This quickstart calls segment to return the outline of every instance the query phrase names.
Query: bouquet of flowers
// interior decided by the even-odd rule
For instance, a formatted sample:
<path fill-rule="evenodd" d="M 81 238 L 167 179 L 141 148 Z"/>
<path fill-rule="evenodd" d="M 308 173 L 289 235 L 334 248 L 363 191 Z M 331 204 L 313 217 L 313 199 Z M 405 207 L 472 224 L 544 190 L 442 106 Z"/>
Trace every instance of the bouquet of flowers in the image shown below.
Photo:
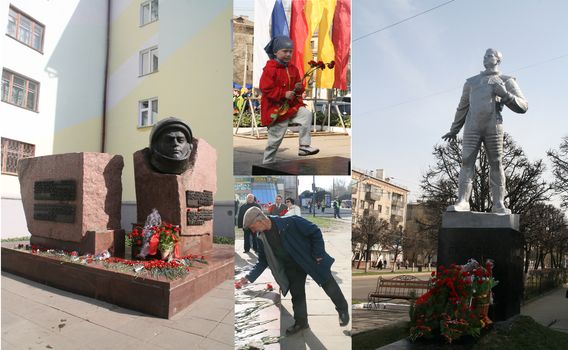
<path fill-rule="evenodd" d="M 179 235 L 179 227 L 168 223 L 163 223 L 159 226 L 155 226 L 151 229 L 153 233 L 150 239 L 148 255 L 155 255 L 158 249 L 161 253 L 162 260 L 170 260 L 174 257 L 179 257 L 178 247 Z"/>
<path fill-rule="evenodd" d="M 414 341 L 419 338 L 433 338 L 440 335 L 449 343 L 459 338 L 463 335 L 478 337 L 482 329 L 488 326 L 491 322 L 487 315 L 488 307 L 491 300 L 491 290 L 497 283 L 492 276 L 493 262 L 488 260 L 483 267 L 476 261 L 471 259 L 464 266 L 452 264 L 447 268 L 442 265 L 438 267 L 438 271 L 432 273 L 432 286 L 429 291 L 418 298 L 410 310 L 411 325 L 410 334 L 410 339 Z"/>
<path fill-rule="evenodd" d="M 303 88 L 306 79 L 311 77 L 318 69 L 322 70 L 326 68 L 333 69 L 335 65 L 335 61 L 332 61 L 326 64 L 322 61 L 317 61 L 312 60 L 307 63 L 311 67 L 305 73 L 300 83 Z M 288 112 L 290 108 L 288 100 L 287 100 L 278 108 L 276 108 L 270 116 L 272 120 L 271 125 L 273 125 L 280 116 L 284 115 Z M 293 91 L 297 94 L 300 90 L 295 87 Z"/>

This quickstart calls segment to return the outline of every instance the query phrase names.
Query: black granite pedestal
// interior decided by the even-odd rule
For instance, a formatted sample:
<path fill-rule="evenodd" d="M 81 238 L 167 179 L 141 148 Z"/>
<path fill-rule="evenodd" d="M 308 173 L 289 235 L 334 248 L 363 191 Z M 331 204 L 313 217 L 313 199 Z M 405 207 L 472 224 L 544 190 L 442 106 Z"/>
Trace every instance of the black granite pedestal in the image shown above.
<path fill-rule="evenodd" d="M 502 215 L 487 213 L 459 212 L 446 212 L 443 216 L 443 221 L 438 240 L 438 265 L 448 266 L 453 263 L 463 265 L 471 258 L 475 259 L 482 264 L 488 259 L 494 260 L 495 264 L 493 272 L 494 278 L 500 282 L 493 288 L 494 302 L 490 309 L 489 316 L 493 321 L 502 321 L 520 313 L 520 308 L 523 291 L 523 266 L 522 237 L 519 231 L 519 216 L 515 214 Z"/>
<path fill-rule="evenodd" d="M 252 175 L 333 175 L 337 176 L 342 175 L 350 175 L 351 162 L 349 158 L 334 156 L 335 157 L 312 158 L 308 157 L 303 159 L 285 161 L 281 161 L 265 164 L 252 165 Z"/>

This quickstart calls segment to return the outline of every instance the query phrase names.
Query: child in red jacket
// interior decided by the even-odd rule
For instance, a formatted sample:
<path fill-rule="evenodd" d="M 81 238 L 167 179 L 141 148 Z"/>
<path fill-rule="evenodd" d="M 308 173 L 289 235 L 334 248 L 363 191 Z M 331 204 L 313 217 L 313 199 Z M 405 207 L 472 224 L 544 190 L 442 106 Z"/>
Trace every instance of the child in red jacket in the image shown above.
<path fill-rule="evenodd" d="M 261 100 L 261 122 L 268 127 L 268 142 L 264 153 L 263 164 L 274 162 L 276 153 L 286 133 L 289 123 L 300 124 L 299 131 L 299 156 L 312 155 L 318 153 L 319 149 L 310 146 L 311 142 L 310 128 L 312 121 L 312 113 L 304 107 L 302 96 L 304 88 L 298 69 L 290 63 L 293 47 L 292 41 L 287 36 L 278 36 L 273 38 L 265 48 L 270 59 L 265 66 L 260 80 Z"/>

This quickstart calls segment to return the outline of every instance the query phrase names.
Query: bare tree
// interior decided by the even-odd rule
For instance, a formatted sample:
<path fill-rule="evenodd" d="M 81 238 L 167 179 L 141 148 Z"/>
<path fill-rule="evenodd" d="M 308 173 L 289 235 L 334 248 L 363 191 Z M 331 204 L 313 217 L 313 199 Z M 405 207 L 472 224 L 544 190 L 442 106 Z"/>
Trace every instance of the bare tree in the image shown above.
<path fill-rule="evenodd" d="M 568 208 L 568 136 L 561 139 L 562 140 L 558 150 L 549 150 L 547 154 L 553 165 L 553 172 L 555 179 L 553 185 L 555 190 L 560 196 L 562 201 L 562 205 L 564 208 Z"/>
<path fill-rule="evenodd" d="M 364 250 L 365 254 L 360 254 L 359 263 L 360 263 L 363 257 L 365 258 L 365 272 L 368 272 L 369 263 L 372 247 L 380 242 L 384 239 L 383 236 L 388 229 L 389 225 L 387 221 L 378 218 L 374 216 L 366 215 L 359 218 L 354 226 L 352 230 L 352 241 L 358 244 L 362 253 Z"/>

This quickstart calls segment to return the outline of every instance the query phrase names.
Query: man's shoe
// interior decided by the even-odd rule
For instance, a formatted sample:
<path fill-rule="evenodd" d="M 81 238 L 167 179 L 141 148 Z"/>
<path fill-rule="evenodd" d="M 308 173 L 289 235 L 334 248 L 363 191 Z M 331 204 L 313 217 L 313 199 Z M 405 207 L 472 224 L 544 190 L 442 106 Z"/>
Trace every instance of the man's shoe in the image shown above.
<path fill-rule="evenodd" d="M 316 154 L 320 151 L 318 150 L 320 149 L 309 146 L 300 146 L 298 154 L 300 156 L 307 156 Z"/>
<path fill-rule="evenodd" d="M 249 253 L 249 250 L 244 250 L 243 253 Z"/>
<path fill-rule="evenodd" d="M 446 211 L 451 212 L 468 212 L 470 211 L 470 207 L 469 202 L 463 201 L 458 201 L 456 204 L 448 206 L 446 210 Z"/>
<path fill-rule="evenodd" d="M 301 324 L 295 323 L 294 325 L 286 329 L 286 335 L 289 336 L 297 333 L 305 329 L 307 329 L 309 328 L 309 324 L 305 323 L 306 324 Z"/>
<path fill-rule="evenodd" d="M 349 322 L 350 318 L 348 310 L 341 310 L 343 311 L 338 311 L 339 317 L 339 323 L 341 327 L 347 326 Z"/>

